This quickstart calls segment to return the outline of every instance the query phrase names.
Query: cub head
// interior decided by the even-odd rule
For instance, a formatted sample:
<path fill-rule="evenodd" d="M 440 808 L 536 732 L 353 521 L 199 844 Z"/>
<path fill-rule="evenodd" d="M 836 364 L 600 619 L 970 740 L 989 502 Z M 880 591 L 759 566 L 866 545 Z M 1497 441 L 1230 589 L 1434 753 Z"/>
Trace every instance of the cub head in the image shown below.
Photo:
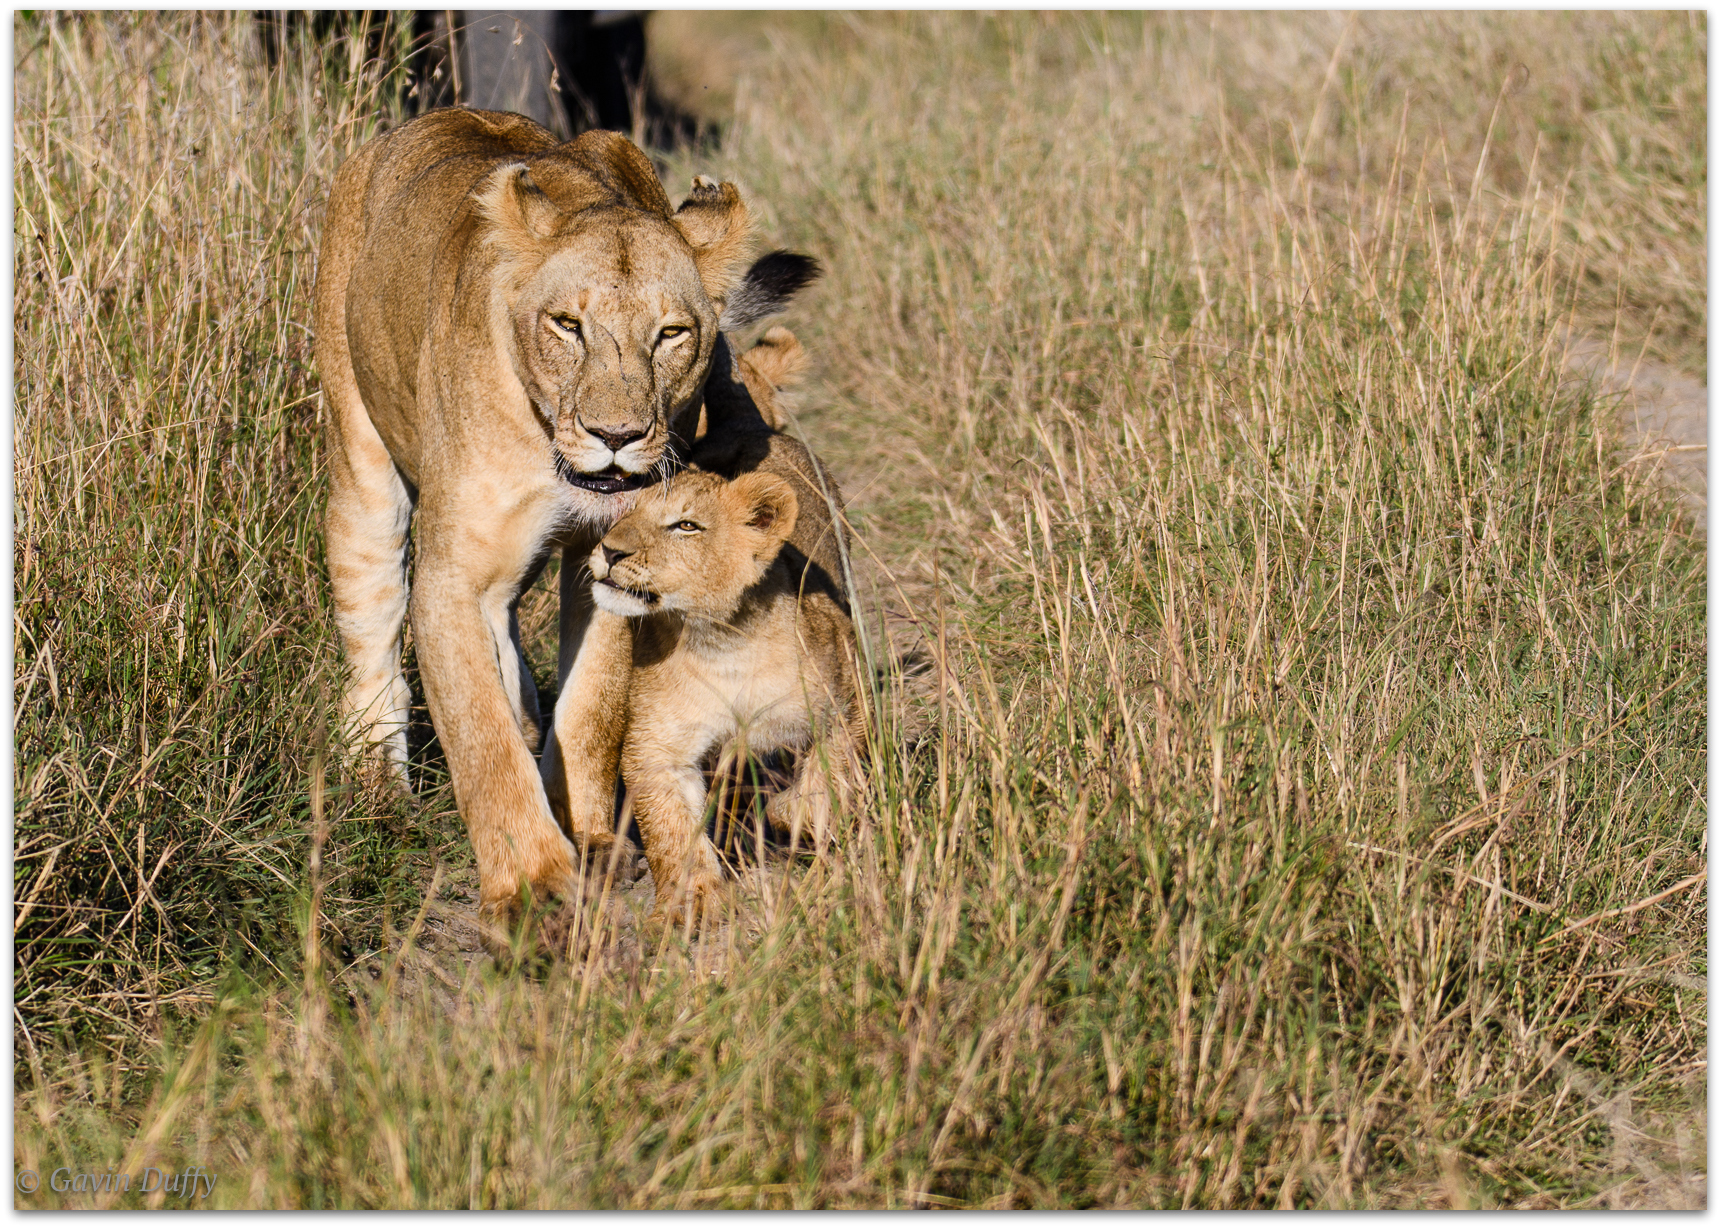
<path fill-rule="evenodd" d="M 732 481 L 701 472 L 684 472 L 656 491 L 641 496 L 635 507 L 612 527 L 591 556 L 595 602 L 616 615 L 635 616 L 673 610 L 708 621 L 722 621 L 734 614 L 747 590 L 762 579 L 794 528 L 799 508 L 795 492 L 784 480 L 764 472 L 748 472 Z"/>
<path fill-rule="evenodd" d="M 482 238 L 495 256 L 492 310 L 505 312 L 510 358 L 553 444 L 558 471 L 578 493 L 573 503 L 591 521 L 606 524 L 622 513 L 664 458 L 677 417 L 694 405 L 708 371 L 726 298 L 740 282 L 751 234 L 747 210 L 734 185 L 696 178 L 691 196 L 673 213 L 650 164 L 637 147 L 615 133 L 593 132 L 532 160 L 497 167 L 474 191 Z"/>

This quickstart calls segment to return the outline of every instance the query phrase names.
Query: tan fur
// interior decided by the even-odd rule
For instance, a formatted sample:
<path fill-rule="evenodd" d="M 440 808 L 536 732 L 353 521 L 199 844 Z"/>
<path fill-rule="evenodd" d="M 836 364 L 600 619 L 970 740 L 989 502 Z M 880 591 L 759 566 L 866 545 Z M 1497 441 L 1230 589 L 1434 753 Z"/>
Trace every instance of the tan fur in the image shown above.
<path fill-rule="evenodd" d="M 748 214 L 733 186 L 703 180 L 675 212 L 643 153 L 616 133 L 591 132 L 560 146 L 546 130 L 517 115 L 455 109 L 435 111 L 373 140 L 339 168 L 331 191 L 315 296 L 316 354 L 329 410 L 327 552 L 337 623 L 351 675 L 343 706 L 348 739 L 367 743 L 403 784 L 409 694 L 400 669 L 400 628 L 408 610 L 405 564 L 409 520 L 418 521 L 416 576 L 409 603 L 426 698 L 478 862 L 482 910 L 504 920 L 524 890 L 540 898 L 573 892 L 579 879 L 577 847 L 612 844 L 614 765 L 625 679 L 591 668 L 582 649 L 591 602 L 579 563 L 638 496 L 637 483 L 670 465 L 672 437 L 691 441 L 713 355 L 721 344 L 717 321 L 746 254 Z M 538 764 L 536 693 L 520 652 L 514 604 L 555 548 L 563 550 L 560 694 L 585 719 L 556 719 Z"/>
<path fill-rule="evenodd" d="M 789 425 L 786 393 L 799 382 L 806 365 L 806 353 L 793 333 L 783 326 L 773 326 L 748 351 L 731 360 L 727 372 L 722 368 L 729 353 L 726 340 L 718 345 L 694 437 L 702 445 L 710 434 L 713 413 L 717 416 L 720 434 L 738 423 L 742 431 L 784 431 Z"/>
<path fill-rule="evenodd" d="M 830 510 L 839 495 L 813 457 L 787 436 L 773 435 L 753 467 L 729 480 L 714 473 L 683 472 L 663 492 L 646 497 L 608 533 L 591 558 L 596 604 L 592 627 L 636 618 L 622 767 L 656 887 L 655 920 L 671 925 L 692 921 L 722 881 L 715 848 L 704 832 L 705 788 L 701 767 L 737 739 L 753 755 L 786 748 L 799 754 L 795 779 L 767 805 L 772 824 L 821 846 L 830 836 L 830 789 L 844 786 L 863 735 L 855 675 L 853 630 L 841 584 L 842 554 Z"/>
<path fill-rule="evenodd" d="M 789 424 L 783 409 L 783 393 L 798 383 L 806 364 L 805 352 L 792 332 L 780 325 L 769 329 L 736 363 L 736 374 L 760 411 L 765 422 L 774 430 L 783 431 Z"/>

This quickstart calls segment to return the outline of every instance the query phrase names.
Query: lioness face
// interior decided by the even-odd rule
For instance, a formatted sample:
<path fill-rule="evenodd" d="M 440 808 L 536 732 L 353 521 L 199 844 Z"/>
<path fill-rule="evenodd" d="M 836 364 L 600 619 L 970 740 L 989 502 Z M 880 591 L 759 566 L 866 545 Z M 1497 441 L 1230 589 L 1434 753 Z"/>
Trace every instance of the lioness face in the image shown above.
<path fill-rule="evenodd" d="M 561 474 L 574 489 L 590 497 L 594 518 L 611 519 L 629 505 L 624 497 L 644 485 L 666 452 L 674 419 L 695 400 L 706 374 L 717 335 L 718 314 L 701 281 L 690 247 L 668 222 L 625 209 L 595 209 L 584 212 L 570 229 L 556 236 L 551 249 L 515 299 L 511 320 L 523 384 L 551 431 Z"/>
<path fill-rule="evenodd" d="M 794 528 L 798 507 L 794 491 L 783 480 L 764 473 L 747 473 L 731 482 L 709 474 L 685 472 L 660 489 L 641 496 L 635 508 L 614 525 L 590 557 L 596 604 L 614 614 L 632 617 L 666 610 L 712 621 L 725 620 L 736 611 L 746 590 L 759 582 Z"/>

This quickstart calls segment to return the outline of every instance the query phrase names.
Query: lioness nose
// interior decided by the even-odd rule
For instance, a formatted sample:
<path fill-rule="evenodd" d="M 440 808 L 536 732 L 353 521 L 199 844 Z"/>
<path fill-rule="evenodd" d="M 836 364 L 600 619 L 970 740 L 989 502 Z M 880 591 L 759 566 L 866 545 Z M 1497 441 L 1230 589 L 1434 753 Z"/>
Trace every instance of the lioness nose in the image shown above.
<path fill-rule="evenodd" d="M 628 557 L 633 552 L 611 548 L 604 543 L 602 550 L 607 567 L 613 568 L 618 561 Z"/>
<path fill-rule="evenodd" d="M 614 452 L 618 452 L 627 445 L 645 436 L 647 430 L 628 427 L 616 428 L 599 428 L 580 423 L 583 430 L 599 439 Z"/>

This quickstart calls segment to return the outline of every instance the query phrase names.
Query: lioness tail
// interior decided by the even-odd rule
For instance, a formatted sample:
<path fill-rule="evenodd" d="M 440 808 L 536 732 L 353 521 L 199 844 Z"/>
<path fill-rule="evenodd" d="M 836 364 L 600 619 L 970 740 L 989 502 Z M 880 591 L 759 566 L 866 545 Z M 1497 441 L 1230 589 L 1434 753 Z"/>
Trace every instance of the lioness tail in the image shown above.
<path fill-rule="evenodd" d="M 779 249 L 763 256 L 753 264 L 741 282 L 727 299 L 718 327 L 726 331 L 742 328 L 783 310 L 798 292 L 822 274 L 820 263 L 814 257 Z"/>

